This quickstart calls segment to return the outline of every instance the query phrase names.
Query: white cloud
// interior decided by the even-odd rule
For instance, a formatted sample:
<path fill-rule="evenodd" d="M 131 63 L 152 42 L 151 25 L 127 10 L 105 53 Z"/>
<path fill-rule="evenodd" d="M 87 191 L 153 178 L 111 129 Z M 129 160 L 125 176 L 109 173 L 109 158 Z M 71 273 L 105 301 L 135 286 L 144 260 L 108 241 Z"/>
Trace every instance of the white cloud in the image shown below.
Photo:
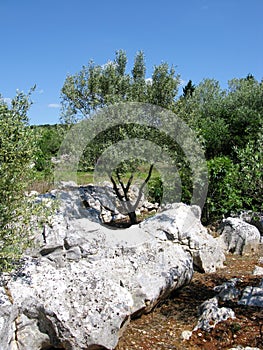
<path fill-rule="evenodd" d="M 49 106 L 47 107 L 52 108 L 60 108 L 61 107 L 60 104 L 54 103 L 52 103 L 47 105 Z"/>

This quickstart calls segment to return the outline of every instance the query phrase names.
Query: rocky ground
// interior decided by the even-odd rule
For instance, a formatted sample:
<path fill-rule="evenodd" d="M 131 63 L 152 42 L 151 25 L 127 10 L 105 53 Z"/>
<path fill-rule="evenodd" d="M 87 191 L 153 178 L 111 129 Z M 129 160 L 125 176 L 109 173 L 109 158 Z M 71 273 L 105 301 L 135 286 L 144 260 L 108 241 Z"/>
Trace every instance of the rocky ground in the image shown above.
<path fill-rule="evenodd" d="M 236 301 L 219 302 L 219 306 L 231 307 L 235 314 L 236 318 L 219 323 L 212 331 L 208 332 L 198 330 L 194 332 L 189 340 L 183 340 L 181 336 L 182 332 L 187 330 L 192 331 L 197 324 L 198 316 L 198 307 L 206 300 L 217 295 L 213 288 L 234 277 L 241 278 L 237 285 L 241 291 L 247 286 L 258 286 L 263 276 L 256 276 L 252 274 L 255 265 L 263 266 L 259 259 L 261 254 L 256 254 L 248 256 L 243 256 L 228 254 L 225 263 L 225 267 L 219 270 L 215 273 L 208 273 L 204 274 L 196 272 L 190 284 L 179 291 L 177 291 L 167 300 L 155 308 L 152 312 L 137 319 L 132 320 L 121 338 L 118 345 L 115 350 L 166 350 L 207 349 L 211 350 L 216 349 L 230 349 L 239 345 L 244 346 L 256 347 L 263 350 L 263 309 L 256 307 L 251 307 L 238 305 Z"/>

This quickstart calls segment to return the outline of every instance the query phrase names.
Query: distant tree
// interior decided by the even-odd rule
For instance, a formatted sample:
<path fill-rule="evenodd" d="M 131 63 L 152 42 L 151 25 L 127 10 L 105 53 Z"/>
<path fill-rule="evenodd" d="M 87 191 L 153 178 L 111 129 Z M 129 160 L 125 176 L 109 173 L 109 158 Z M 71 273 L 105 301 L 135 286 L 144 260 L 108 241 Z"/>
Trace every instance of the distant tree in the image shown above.
<path fill-rule="evenodd" d="M 132 101 L 142 102 L 146 102 L 147 100 L 147 91 L 148 87 L 146 79 L 146 70 L 144 54 L 142 51 L 139 51 L 135 57 L 133 69 L 132 67 L 132 76 L 130 81 L 131 83 L 130 87 L 130 91 L 128 99 Z"/>
<path fill-rule="evenodd" d="M 246 77 L 245 79 L 248 80 L 254 80 L 255 82 L 255 78 L 254 77 L 250 72 Z"/>
<path fill-rule="evenodd" d="M 88 66 L 84 66 L 79 73 L 67 77 L 61 91 L 62 107 L 62 122 L 74 122 L 79 119 L 88 118 L 92 112 L 107 106 L 120 102 L 128 102 L 132 101 L 139 102 L 146 102 L 161 106 L 165 108 L 171 109 L 175 102 L 179 84 L 179 76 L 175 75 L 175 71 L 173 67 L 169 67 L 166 62 L 154 67 L 152 78 L 146 79 L 146 71 L 144 55 L 141 50 L 136 54 L 133 67 L 130 74 L 126 73 L 127 56 L 123 50 L 118 50 L 115 55 L 115 59 L 103 65 L 95 65 L 93 61 L 89 62 Z"/>
<path fill-rule="evenodd" d="M 221 88 L 218 81 L 211 79 L 205 79 L 197 85 L 194 90 L 194 93 L 186 98 L 182 97 L 177 102 L 174 110 L 177 115 L 188 123 L 192 128 L 198 132 L 202 140 L 206 150 L 206 157 L 210 159 L 216 156 L 225 155 L 229 141 L 230 136 L 229 133 L 228 125 L 225 121 L 223 111 L 225 93 Z"/>
<path fill-rule="evenodd" d="M 262 126 L 259 130 L 257 135 L 257 139 L 249 141 L 244 148 L 241 149 L 236 147 L 235 150 L 237 155 L 238 179 L 236 186 L 241 193 L 242 197 L 242 209 L 248 209 L 256 211 L 263 211 L 263 204 L 262 200 L 263 196 L 263 154 L 262 150 L 263 138 L 263 120 L 262 122 Z"/>
<path fill-rule="evenodd" d="M 192 80 L 189 80 L 188 82 L 183 89 L 183 97 L 185 97 L 185 98 L 193 95 L 193 93 L 195 89 L 195 86 L 196 85 L 192 84 Z"/>
<path fill-rule="evenodd" d="M 229 144 L 231 147 L 230 151 L 232 156 L 236 153 L 233 151 L 235 147 L 241 148 L 245 148 L 247 143 L 250 141 L 256 141 L 258 137 L 258 131 L 262 128 L 263 112 L 263 85 L 252 77 L 248 78 L 234 79 L 230 80 L 228 84 L 229 86 L 227 94 L 224 100 L 222 115 L 228 127 L 231 136 Z"/>
<path fill-rule="evenodd" d="M 37 142 L 37 149 L 35 157 L 35 170 L 40 171 L 47 173 L 45 174 L 50 175 L 52 171 L 52 157 L 55 157 L 59 149 L 65 133 L 68 129 L 61 125 L 55 124 L 57 125 L 42 125 L 32 126 L 34 132 L 36 136 Z"/>

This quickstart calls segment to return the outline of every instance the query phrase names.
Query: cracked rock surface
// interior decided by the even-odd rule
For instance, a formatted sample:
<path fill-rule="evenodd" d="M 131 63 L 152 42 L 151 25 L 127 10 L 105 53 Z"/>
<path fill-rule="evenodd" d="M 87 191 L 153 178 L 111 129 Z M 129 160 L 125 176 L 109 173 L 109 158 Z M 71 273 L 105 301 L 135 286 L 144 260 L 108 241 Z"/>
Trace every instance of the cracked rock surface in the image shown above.
<path fill-rule="evenodd" d="M 2 350 L 38 350 L 55 347 L 73 350 L 102 349 L 114 349 L 123 331 L 131 316 L 149 312 L 158 302 L 175 290 L 190 282 L 193 272 L 193 262 L 204 270 L 212 270 L 223 263 L 224 255 L 219 248 L 219 256 L 215 258 L 215 241 L 201 225 L 197 214 L 198 209 L 179 204 L 139 225 L 134 225 L 127 229 L 111 229 L 100 224 L 90 217 L 91 213 L 87 211 L 81 200 L 78 188 L 72 188 L 66 191 L 55 192 L 60 199 L 60 207 L 52 221 L 52 225 L 47 227 L 36 236 L 36 246 L 24 259 L 24 264 L 16 274 L 5 280 L 5 287 L 0 289 L 0 342 Z M 213 265 L 211 259 L 214 255 Z"/>

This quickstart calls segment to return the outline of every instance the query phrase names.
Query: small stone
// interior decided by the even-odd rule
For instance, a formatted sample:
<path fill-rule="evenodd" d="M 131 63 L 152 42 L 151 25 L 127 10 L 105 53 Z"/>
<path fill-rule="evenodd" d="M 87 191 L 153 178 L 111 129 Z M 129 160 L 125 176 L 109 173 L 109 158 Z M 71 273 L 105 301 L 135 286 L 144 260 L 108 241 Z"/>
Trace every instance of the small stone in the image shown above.
<path fill-rule="evenodd" d="M 255 266 L 255 268 L 253 272 L 253 275 L 263 275 L 263 267 Z"/>
<path fill-rule="evenodd" d="M 187 331 L 183 331 L 181 334 L 181 339 L 185 340 L 189 340 L 192 335 L 192 331 L 185 330 Z"/>

